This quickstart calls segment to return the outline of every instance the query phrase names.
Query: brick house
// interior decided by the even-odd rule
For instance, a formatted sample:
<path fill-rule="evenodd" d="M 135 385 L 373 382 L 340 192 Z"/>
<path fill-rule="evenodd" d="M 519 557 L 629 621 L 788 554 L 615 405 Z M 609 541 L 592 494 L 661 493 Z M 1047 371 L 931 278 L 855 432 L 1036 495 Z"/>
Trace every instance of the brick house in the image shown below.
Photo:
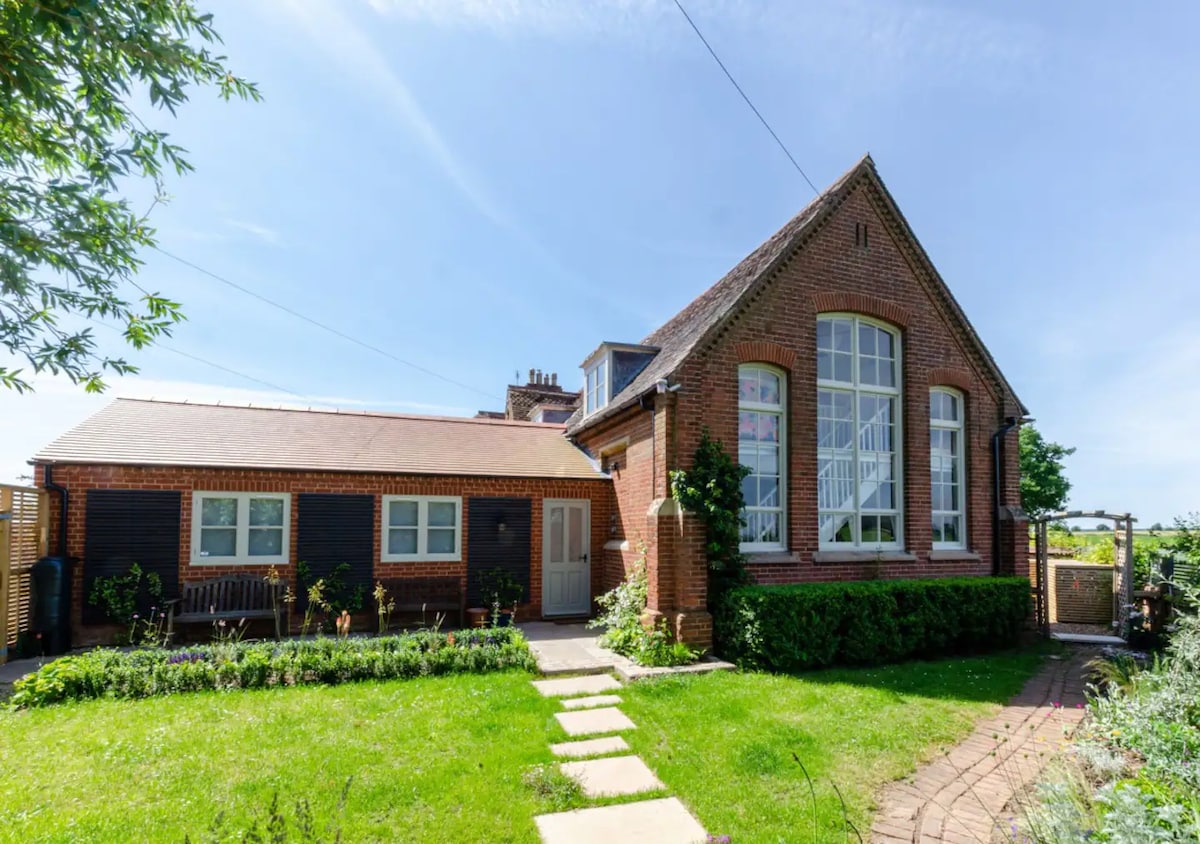
<path fill-rule="evenodd" d="M 218 407 L 120 400 L 52 444 L 35 458 L 39 483 L 67 492 L 64 551 L 84 559 L 84 581 L 126 559 L 155 560 L 169 583 L 277 564 L 291 574 L 301 559 L 317 572 L 347 561 L 359 581 L 431 574 L 458 575 L 471 595 L 474 571 L 485 563 L 507 566 L 527 589 L 526 618 L 589 615 L 595 595 L 614 586 L 643 554 L 649 576 L 649 610 L 690 643 L 711 644 L 703 525 L 670 499 L 669 472 L 687 467 L 705 429 L 749 467 L 742 548 L 759 583 L 1013 573 L 1024 543 L 1016 447 L 1004 448 L 1010 429 L 1026 412 L 930 261 L 867 156 L 694 302 L 640 343 L 603 342 L 584 360 L 582 393 L 566 393 L 555 377 L 531 370 L 529 384 L 509 386 L 505 410 L 466 419 Z"/>

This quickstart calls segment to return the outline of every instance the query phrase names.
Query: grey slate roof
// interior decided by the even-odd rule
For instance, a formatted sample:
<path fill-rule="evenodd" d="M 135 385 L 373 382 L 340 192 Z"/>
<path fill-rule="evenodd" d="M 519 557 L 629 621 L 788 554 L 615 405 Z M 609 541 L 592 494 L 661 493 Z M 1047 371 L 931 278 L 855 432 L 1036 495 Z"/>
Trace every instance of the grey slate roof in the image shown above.
<path fill-rule="evenodd" d="M 871 175 L 891 204 L 894 212 L 908 230 L 907 224 L 879 178 L 871 157 L 867 154 L 787 223 L 734 267 L 722 278 L 667 322 L 645 338 L 641 344 L 660 347 L 660 351 L 637 377 L 602 409 L 584 418 L 581 407 L 567 422 L 567 433 L 573 435 L 620 412 L 654 389 L 658 380 L 669 379 L 693 351 L 702 345 L 759 283 L 770 277 L 778 266 L 789 259 L 795 248 L 843 198 L 843 194 L 864 172 Z M 988 351 L 947 289 L 946 294 L 958 318 L 964 323 L 990 368 L 1019 406 L 1019 402 Z M 932 265 L 913 234 L 912 240 L 932 269 Z M 934 270 L 937 280 L 946 287 Z"/>
<path fill-rule="evenodd" d="M 297 410 L 118 399 L 40 451 L 33 460 L 40 463 L 113 464 L 507 477 L 600 479 L 604 477 L 589 458 L 563 436 L 563 426 L 518 421 L 316 410 Z"/>

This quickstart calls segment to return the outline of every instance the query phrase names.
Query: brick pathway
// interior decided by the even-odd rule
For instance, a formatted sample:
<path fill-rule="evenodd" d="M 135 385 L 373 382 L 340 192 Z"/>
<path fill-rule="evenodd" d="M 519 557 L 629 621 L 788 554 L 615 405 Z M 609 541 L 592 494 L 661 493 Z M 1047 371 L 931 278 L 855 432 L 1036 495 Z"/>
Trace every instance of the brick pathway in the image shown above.
<path fill-rule="evenodd" d="M 1014 794 L 1032 781 L 1083 717 L 1083 665 L 1095 654 L 1091 649 L 1077 648 L 1065 652 L 1060 659 L 1048 659 L 1042 669 L 999 714 L 978 724 L 973 734 L 953 749 L 918 770 L 909 779 L 891 784 L 884 789 L 871 831 L 871 842 L 882 844 L 987 844 L 997 838 L 1007 841 L 1010 821 L 1004 811 Z"/>

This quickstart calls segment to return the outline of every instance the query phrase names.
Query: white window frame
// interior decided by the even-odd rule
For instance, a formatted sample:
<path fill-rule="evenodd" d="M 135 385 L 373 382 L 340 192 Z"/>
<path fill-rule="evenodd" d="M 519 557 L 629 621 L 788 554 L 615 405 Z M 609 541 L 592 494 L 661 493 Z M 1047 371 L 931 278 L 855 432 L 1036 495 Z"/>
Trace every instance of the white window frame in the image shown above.
<path fill-rule="evenodd" d="M 594 363 L 585 369 L 584 399 L 585 403 L 585 416 L 594 413 L 607 405 L 610 399 L 609 392 L 611 373 L 611 364 L 610 355 L 606 353 L 596 359 Z M 603 367 L 603 373 L 599 372 Z"/>
<path fill-rule="evenodd" d="M 930 390 L 931 397 L 935 394 L 943 394 L 953 399 L 957 407 L 957 420 L 934 419 L 931 412 L 929 423 L 931 430 L 945 430 L 957 433 L 957 451 L 950 456 L 957 469 L 957 493 L 956 510 L 932 510 L 932 494 L 933 482 L 931 477 L 931 531 L 933 516 L 955 516 L 959 522 L 959 540 L 955 542 L 932 542 L 932 549 L 937 550 L 964 550 L 967 546 L 966 493 L 965 437 L 966 433 L 965 416 L 966 407 L 964 394 L 958 390 L 946 387 L 935 387 Z"/>
<path fill-rule="evenodd" d="M 380 549 L 382 562 L 459 562 L 462 558 L 461 552 L 463 535 L 462 496 L 392 495 L 383 495 L 382 499 L 381 518 L 381 542 Z M 389 512 L 391 503 L 399 501 L 416 502 L 418 514 L 417 533 L 417 552 L 413 554 L 393 554 L 388 552 L 389 542 Z M 431 553 L 427 552 L 428 540 L 428 511 L 430 503 L 451 503 L 455 505 L 455 543 L 453 552 L 439 553 Z M 445 526 L 432 526 L 436 529 L 445 529 Z"/>
<path fill-rule="evenodd" d="M 818 314 L 817 322 L 840 319 L 851 321 L 851 383 L 820 378 L 818 370 L 817 389 L 850 394 L 852 403 L 852 444 L 854 475 L 854 510 L 829 510 L 820 508 L 819 491 L 820 479 L 818 475 L 818 525 L 819 549 L 825 551 L 847 550 L 851 551 L 872 550 L 885 551 L 904 550 L 904 475 L 903 434 L 903 347 L 901 334 L 893 325 L 855 313 L 831 312 Z M 864 394 L 894 398 L 893 475 L 895 508 L 890 509 L 864 509 L 861 504 L 860 423 L 860 399 Z M 894 352 L 894 386 L 863 385 L 860 378 L 859 325 L 868 325 L 892 335 Z M 848 515 L 853 513 L 853 542 L 829 542 L 820 537 L 820 518 L 827 514 Z M 894 516 L 895 541 L 864 543 L 860 534 L 863 515 Z"/>
<path fill-rule="evenodd" d="M 745 411 L 774 414 L 779 417 L 778 463 L 779 467 L 779 507 L 744 507 L 743 513 L 751 511 L 779 513 L 779 542 L 741 542 L 738 549 L 743 553 L 767 553 L 787 550 L 787 433 L 788 383 L 786 373 L 781 369 L 762 363 L 753 362 L 738 365 L 738 413 Z M 766 372 L 779 379 L 779 404 L 775 405 L 760 402 L 743 400 L 739 392 L 742 373 L 750 370 Z M 741 443 L 739 435 L 739 452 Z"/>
<path fill-rule="evenodd" d="M 192 496 L 191 533 L 192 543 L 191 566 L 213 565 L 287 565 L 290 561 L 290 533 L 291 493 L 208 491 L 194 491 Z M 202 503 L 205 498 L 235 499 L 237 503 L 237 516 L 235 548 L 237 553 L 232 556 L 201 555 Z M 281 552 L 277 555 L 264 555 L 250 556 L 249 551 L 249 507 L 251 499 L 268 499 L 283 501 L 283 515 Z"/>

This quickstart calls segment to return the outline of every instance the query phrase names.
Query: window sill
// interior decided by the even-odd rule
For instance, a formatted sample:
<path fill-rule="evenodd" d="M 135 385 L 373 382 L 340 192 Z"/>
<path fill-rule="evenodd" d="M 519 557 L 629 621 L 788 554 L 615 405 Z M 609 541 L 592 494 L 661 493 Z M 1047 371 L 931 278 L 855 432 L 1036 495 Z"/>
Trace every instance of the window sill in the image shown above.
<path fill-rule="evenodd" d="M 981 555 L 965 549 L 939 549 L 930 551 L 929 558 L 930 562 L 945 561 L 981 561 Z"/>
<path fill-rule="evenodd" d="M 457 556 L 435 555 L 431 556 L 428 555 L 424 556 L 394 557 L 382 557 L 379 563 L 386 564 L 427 563 L 458 563 L 462 562 L 461 555 Z"/>
<path fill-rule="evenodd" d="M 289 560 L 282 558 L 270 558 L 266 559 L 258 558 L 253 559 L 247 558 L 216 558 L 205 557 L 201 558 L 193 558 L 189 564 L 194 567 L 206 566 L 215 567 L 221 566 L 230 567 L 283 566 L 290 565 Z"/>
<path fill-rule="evenodd" d="M 801 558 L 799 555 L 785 551 L 776 551 L 774 552 L 750 552 L 746 553 L 746 560 L 748 565 L 766 565 L 795 564 L 801 562 Z"/>
<path fill-rule="evenodd" d="M 813 553 L 813 562 L 817 564 L 843 563 L 904 562 L 915 562 L 917 559 L 916 555 L 908 552 L 895 550 L 878 552 L 874 551 L 848 551 L 821 551 Z"/>

